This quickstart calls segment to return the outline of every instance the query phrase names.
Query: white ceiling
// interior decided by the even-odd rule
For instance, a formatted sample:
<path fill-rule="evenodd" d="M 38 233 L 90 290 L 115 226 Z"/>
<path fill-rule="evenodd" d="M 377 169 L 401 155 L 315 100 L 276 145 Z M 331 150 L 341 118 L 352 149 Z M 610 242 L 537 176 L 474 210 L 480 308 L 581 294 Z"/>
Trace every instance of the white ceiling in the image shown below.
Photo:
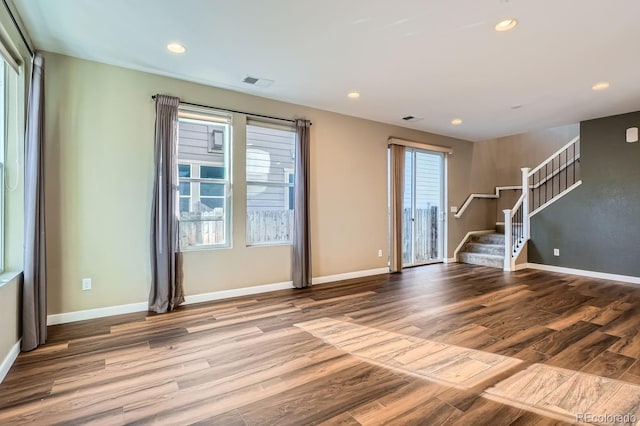
<path fill-rule="evenodd" d="M 142 70 L 351 115 L 475 141 L 640 109 L 639 0 L 349 0 L 13 0 L 37 48 L 101 62 Z M 514 17 L 521 23 L 511 32 L 497 33 L 492 27 L 504 17 Z M 259 88 L 240 82 L 247 75 L 276 80 L 270 88 Z M 189 50 L 182 56 L 168 53 L 165 47 L 169 41 L 181 41 Z M 593 92 L 591 86 L 601 80 L 611 81 L 609 90 Z M 361 91 L 361 98 L 353 101 L 345 96 L 351 90 Z M 409 124 L 400 118 L 409 114 L 424 119 Z M 465 121 L 461 126 L 451 126 L 450 121 L 458 116 Z"/>

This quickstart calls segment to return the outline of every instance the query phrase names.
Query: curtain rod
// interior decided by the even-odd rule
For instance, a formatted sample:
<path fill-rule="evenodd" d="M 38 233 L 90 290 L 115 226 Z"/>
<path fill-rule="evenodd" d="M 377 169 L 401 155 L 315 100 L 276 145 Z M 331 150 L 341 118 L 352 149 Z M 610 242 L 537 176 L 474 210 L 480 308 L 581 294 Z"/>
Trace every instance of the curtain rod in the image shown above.
<path fill-rule="evenodd" d="M 32 59 L 34 57 L 34 53 L 26 39 L 26 38 L 19 25 L 18 24 L 16 19 L 13 13 L 8 5 L 6 0 L 3 0 L 4 5 L 14 25 L 18 32 L 28 51 Z"/>
<path fill-rule="evenodd" d="M 243 114 L 254 117 L 265 118 L 274 120 L 283 121 L 294 123 L 296 123 L 296 120 L 277 117 L 265 115 L 251 113 L 243 111 L 234 110 L 226 108 L 222 108 L 218 107 L 199 104 L 181 101 L 180 100 L 180 104 L 204 108 L 208 108 L 215 109 L 228 112 Z M 151 98 L 155 100 L 156 96 L 154 94 Z"/>

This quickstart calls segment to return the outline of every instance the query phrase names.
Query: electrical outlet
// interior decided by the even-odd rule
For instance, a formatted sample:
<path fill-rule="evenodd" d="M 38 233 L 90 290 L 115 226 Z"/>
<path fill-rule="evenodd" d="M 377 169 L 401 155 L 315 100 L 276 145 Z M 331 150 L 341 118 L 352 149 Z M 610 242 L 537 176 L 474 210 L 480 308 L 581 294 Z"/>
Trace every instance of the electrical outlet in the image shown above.
<path fill-rule="evenodd" d="M 380 249 L 378 251 L 378 257 L 382 257 L 383 255 L 383 251 L 384 250 Z"/>
<path fill-rule="evenodd" d="M 450 209 L 451 213 L 457 213 L 458 211 L 458 207 L 456 206 L 451 206 Z"/>
<path fill-rule="evenodd" d="M 558 248 L 554 248 L 553 252 L 554 256 L 560 256 L 560 252 Z"/>
<path fill-rule="evenodd" d="M 82 290 L 91 290 L 92 288 L 92 282 L 91 278 L 83 278 L 82 281 Z"/>

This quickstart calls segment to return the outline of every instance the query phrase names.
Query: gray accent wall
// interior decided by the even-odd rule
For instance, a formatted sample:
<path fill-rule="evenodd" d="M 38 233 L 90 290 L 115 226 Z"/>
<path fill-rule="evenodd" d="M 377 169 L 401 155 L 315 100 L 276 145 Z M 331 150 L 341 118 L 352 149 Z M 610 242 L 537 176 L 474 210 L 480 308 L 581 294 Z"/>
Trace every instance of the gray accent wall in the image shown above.
<path fill-rule="evenodd" d="M 582 122 L 580 126 L 581 144 L 581 166 L 582 185 L 542 211 L 531 219 L 531 239 L 528 246 L 530 262 L 600 272 L 633 276 L 640 276 L 640 262 L 638 258 L 640 239 L 640 143 L 625 143 L 626 128 L 640 126 L 640 112 L 625 114 Z M 560 256 L 553 256 L 554 247 L 560 249 Z"/>

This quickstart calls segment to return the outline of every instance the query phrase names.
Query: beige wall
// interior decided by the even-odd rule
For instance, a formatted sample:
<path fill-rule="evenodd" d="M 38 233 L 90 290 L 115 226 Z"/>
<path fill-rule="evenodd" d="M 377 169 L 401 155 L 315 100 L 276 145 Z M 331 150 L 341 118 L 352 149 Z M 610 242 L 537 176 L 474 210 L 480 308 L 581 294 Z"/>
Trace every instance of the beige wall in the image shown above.
<path fill-rule="evenodd" d="M 170 94 L 191 102 L 284 117 L 303 117 L 311 120 L 311 204 L 313 271 L 314 277 L 387 267 L 387 138 L 391 135 L 427 143 L 454 147 L 454 153 L 448 157 L 449 200 L 463 200 L 470 191 L 470 174 L 473 151 L 472 143 L 319 110 L 78 59 L 47 53 L 46 111 L 47 117 L 46 181 L 47 203 L 49 295 L 49 314 L 146 301 L 150 277 L 148 248 L 149 218 L 152 186 L 154 107 L 150 97 L 156 93 Z M 196 294 L 290 280 L 290 246 L 245 248 L 244 116 L 236 114 L 234 118 L 234 151 L 233 248 L 185 253 L 185 285 L 187 294 Z M 484 230 L 488 217 L 481 208 L 478 214 L 457 222 L 450 222 L 449 257 L 470 225 Z M 93 291 L 81 291 L 82 277 L 93 278 Z M 377 257 L 378 249 L 383 249 L 384 257 Z"/>
<path fill-rule="evenodd" d="M 535 167 L 579 134 L 579 123 L 519 134 L 475 143 L 473 149 L 471 180 L 473 184 L 473 192 L 480 193 L 494 193 L 496 186 L 504 186 L 521 185 L 522 181 L 521 168 L 526 167 L 531 168 Z M 495 201 L 481 200 L 474 200 L 473 204 L 481 204 L 488 205 L 493 203 L 493 210 L 497 221 L 504 221 L 502 209 L 511 209 L 520 196 L 521 191 L 503 191 L 499 200 Z"/>
<path fill-rule="evenodd" d="M 22 273 L 5 283 L 0 282 L 0 322 L 1 326 L 0 339 L 0 364 L 3 361 L 13 347 L 21 337 L 21 332 L 20 328 L 21 320 L 18 307 L 20 306 L 20 290 Z"/>
<path fill-rule="evenodd" d="M 521 168 L 525 167 L 534 168 L 580 133 L 579 123 L 562 126 L 524 133 L 485 141 L 474 144 L 473 157 L 473 170 L 472 174 L 475 187 L 479 190 L 492 191 L 498 186 L 521 185 Z M 487 170 L 493 170 L 489 174 Z"/>

